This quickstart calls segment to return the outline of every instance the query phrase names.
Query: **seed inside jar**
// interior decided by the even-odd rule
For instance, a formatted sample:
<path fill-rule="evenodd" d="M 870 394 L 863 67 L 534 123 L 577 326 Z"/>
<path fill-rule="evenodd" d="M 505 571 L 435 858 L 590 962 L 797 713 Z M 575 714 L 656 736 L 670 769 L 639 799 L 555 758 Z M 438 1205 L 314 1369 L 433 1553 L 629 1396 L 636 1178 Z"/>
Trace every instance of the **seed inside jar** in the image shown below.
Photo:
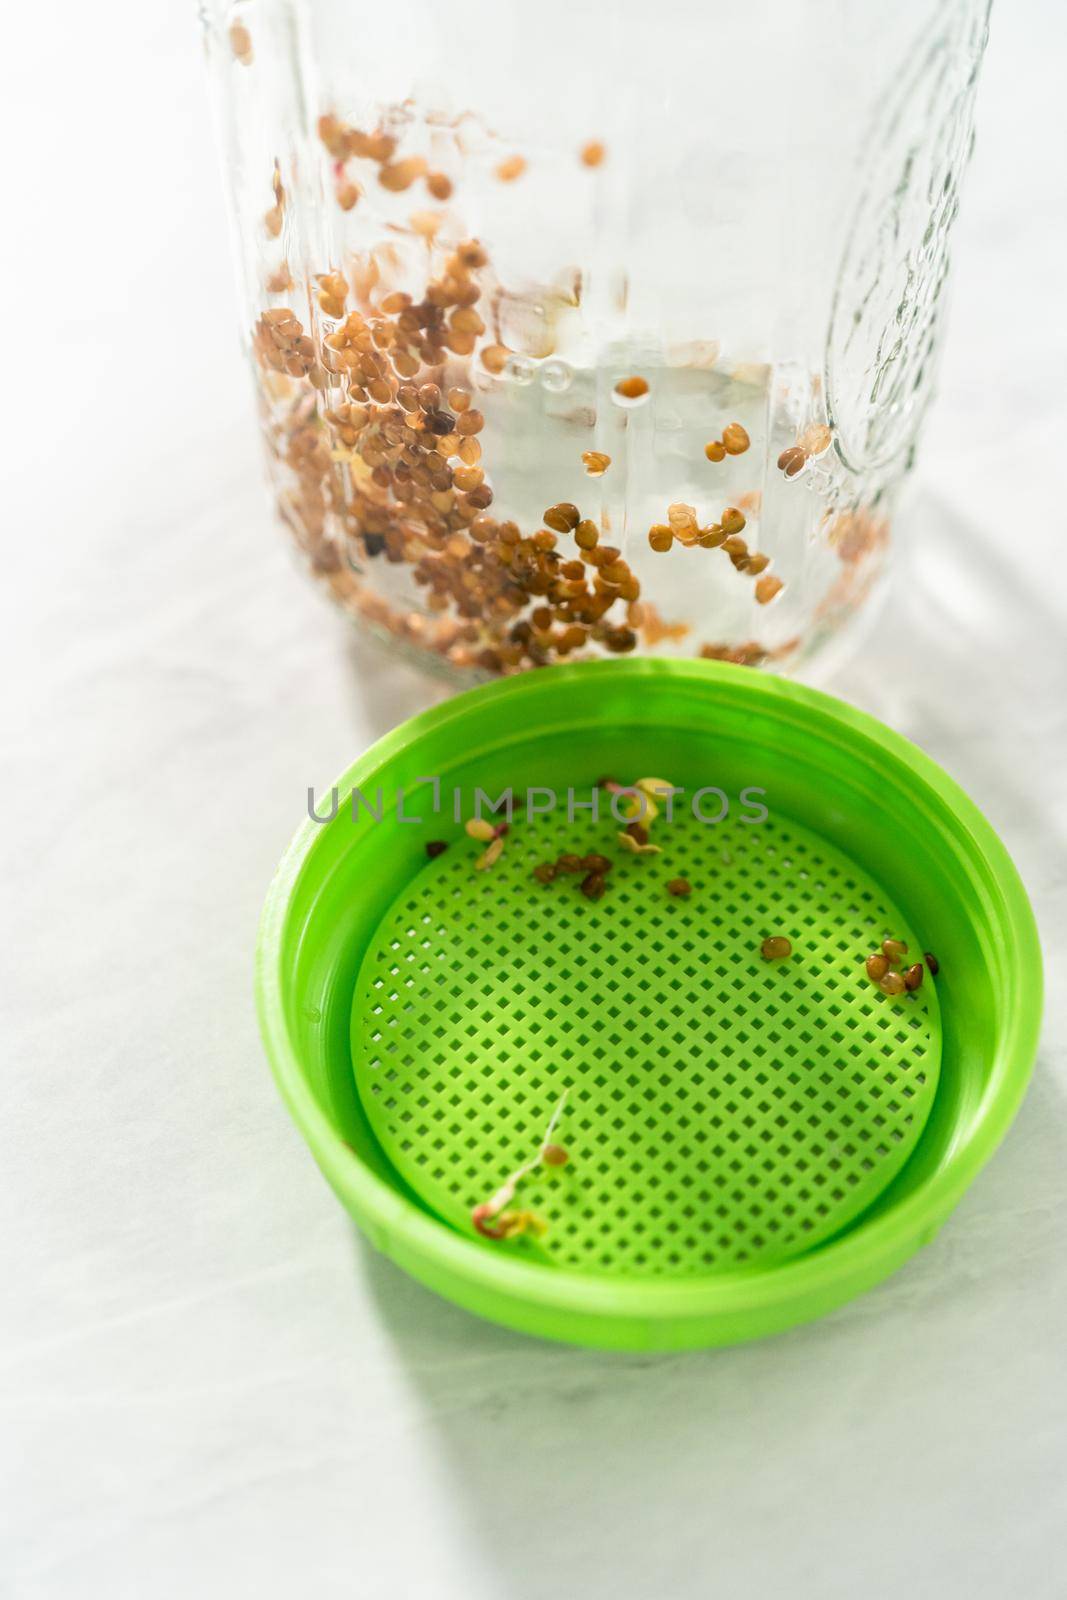
<path fill-rule="evenodd" d="M 615 386 L 615 393 L 624 399 L 631 401 L 640 400 L 649 394 L 649 385 L 646 379 L 638 375 L 632 375 L 618 381 Z"/>
<path fill-rule="evenodd" d="M 670 550 L 674 541 L 674 533 L 670 526 L 658 524 L 650 528 L 648 536 L 648 542 L 653 551 L 662 553 Z"/>
<path fill-rule="evenodd" d="M 525 172 L 527 164 L 525 158 L 517 153 L 506 158 L 498 164 L 495 170 L 497 178 L 501 181 L 506 182 L 514 181 Z"/>
<path fill-rule="evenodd" d="M 777 459 L 777 467 L 789 478 L 796 476 L 800 472 L 807 462 L 807 452 L 799 446 L 793 446 L 782 451 Z"/>
<path fill-rule="evenodd" d="M 757 580 L 755 587 L 755 598 L 760 605 L 766 605 L 779 594 L 784 586 L 781 579 L 771 574 L 765 574 Z"/>
<path fill-rule="evenodd" d="M 704 448 L 705 455 L 709 461 L 716 462 L 720 462 L 725 458 L 727 451 L 724 443 L 720 440 L 712 440 L 707 443 Z"/>
<path fill-rule="evenodd" d="M 606 146 L 599 140 L 590 140 L 583 145 L 580 151 L 580 160 L 585 166 L 593 168 L 602 164 L 606 155 Z"/>
<path fill-rule="evenodd" d="M 569 503 L 561 503 L 544 510 L 543 519 L 546 528 L 561 533 L 567 533 L 576 528 L 581 520 L 578 508 Z"/>
<path fill-rule="evenodd" d="M 745 428 L 738 422 L 732 422 L 723 429 L 721 439 L 726 452 L 731 455 L 739 455 L 747 451 L 750 445 L 750 438 Z"/>

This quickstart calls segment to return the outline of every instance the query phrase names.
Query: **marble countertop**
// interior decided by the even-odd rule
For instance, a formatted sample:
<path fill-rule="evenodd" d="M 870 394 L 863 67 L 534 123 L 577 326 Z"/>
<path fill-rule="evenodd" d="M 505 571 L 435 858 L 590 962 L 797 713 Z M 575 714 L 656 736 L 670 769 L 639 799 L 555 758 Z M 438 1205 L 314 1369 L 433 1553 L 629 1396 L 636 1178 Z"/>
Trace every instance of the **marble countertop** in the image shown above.
<path fill-rule="evenodd" d="M 306 793 L 435 691 L 361 644 L 298 578 L 268 524 L 224 240 L 225 225 L 193 16 L 121 0 L 108 11 L 19 7 L 0 85 L 8 217 L 2 501 L 6 507 L 4 829 L 0 885 L 4 938 L 0 1326 L 0 1592 L 19 1599 L 357 1594 L 361 1600 L 696 1600 L 708 1596 L 1053 1600 L 1063 1594 L 1067 1141 L 1064 997 L 1067 564 L 1061 482 L 1067 446 L 1067 171 L 1061 158 L 1067 28 L 1054 0 L 1016 0 L 996 12 L 956 253 L 956 284 L 940 401 L 926 440 L 896 589 L 858 659 L 826 684 L 914 738 L 971 792 L 1014 852 L 1041 924 L 1050 986 L 1045 1036 L 1032 1089 L 1008 1140 L 935 1241 L 889 1282 L 819 1323 L 745 1349 L 661 1357 L 613 1356 L 544 1345 L 481 1323 L 431 1296 L 365 1247 L 329 1193 L 274 1091 L 259 1044 L 249 987 L 259 903 Z"/>

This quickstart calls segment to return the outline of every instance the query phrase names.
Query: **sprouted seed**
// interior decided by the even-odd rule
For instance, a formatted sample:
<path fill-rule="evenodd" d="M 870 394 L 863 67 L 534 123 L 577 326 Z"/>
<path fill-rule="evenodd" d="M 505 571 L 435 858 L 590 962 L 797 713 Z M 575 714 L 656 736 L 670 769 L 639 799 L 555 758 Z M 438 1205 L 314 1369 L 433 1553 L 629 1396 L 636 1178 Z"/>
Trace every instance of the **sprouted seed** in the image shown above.
<path fill-rule="evenodd" d="M 792 945 L 790 940 L 784 936 L 778 935 L 765 938 L 760 947 L 761 958 L 768 961 L 784 959 L 792 954 Z"/>
<path fill-rule="evenodd" d="M 558 1103 L 535 1155 L 512 1173 L 491 1197 L 473 1208 L 471 1218 L 474 1227 L 483 1237 L 498 1240 L 514 1237 L 527 1231 L 541 1236 L 546 1230 L 546 1224 L 531 1211 L 510 1212 L 505 1209 L 514 1198 L 518 1186 L 523 1179 L 545 1162 L 549 1149 L 558 1149 L 552 1138 L 565 1106 L 569 1090 L 565 1090 Z M 549 1165 L 561 1163 L 549 1161 Z"/>
<path fill-rule="evenodd" d="M 503 852 L 504 846 L 503 836 L 496 835 L 485 851 L 475 861 L 476 870 L 487 870 L 496 864 Z"/>
<path fill-rule="evenodd" d="M 425 849 L 426 854 L 429 859 L 434 859 L 442 854 L 448 849 L 448 845 L 447 841 L 441 840 L 432 840 L 426 842 Z"/>
<path fill-rule="evenodd" d="M 647 841 L 647 834 L 643 843 L 628 830 L 617 834 L 618 842 L 631 853 L 639 855 L 662 853 L 661 847 Z M 640 825 L 631 823 L 630 828 Z"/>
<path fill-rule="evenodd" d="M 905 942 L 894 938 L 885 938 L 882 944 L 882 952 L 890 966 L 899 964 L 903 956 L 907 954 L 908 947 Z"/>

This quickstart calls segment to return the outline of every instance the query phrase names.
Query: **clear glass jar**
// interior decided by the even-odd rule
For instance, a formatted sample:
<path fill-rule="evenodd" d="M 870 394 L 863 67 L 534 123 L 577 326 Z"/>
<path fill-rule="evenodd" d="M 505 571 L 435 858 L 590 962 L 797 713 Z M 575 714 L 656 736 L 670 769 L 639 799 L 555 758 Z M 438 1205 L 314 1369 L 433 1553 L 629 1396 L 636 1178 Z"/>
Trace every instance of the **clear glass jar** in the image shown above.
<path fill-rule="evenodd" d="M 469 0 L 460 8 L 407 0 L 354 8 L 347 0 L 245 0 L 205 14 L 236 227 L 247 331 L 277 507 L 307 565 L 348 611 L 437 664 L 476 675 L 633 650 L 793 666 L 817 653 L 868 601 L 885 567 L 894 510 L 931 390 L 959 181 L 972 141 L 974 87 L 986 37 L 988 0 L 796 1 L 670 0 L 578 7 L 566 0 Z"/>

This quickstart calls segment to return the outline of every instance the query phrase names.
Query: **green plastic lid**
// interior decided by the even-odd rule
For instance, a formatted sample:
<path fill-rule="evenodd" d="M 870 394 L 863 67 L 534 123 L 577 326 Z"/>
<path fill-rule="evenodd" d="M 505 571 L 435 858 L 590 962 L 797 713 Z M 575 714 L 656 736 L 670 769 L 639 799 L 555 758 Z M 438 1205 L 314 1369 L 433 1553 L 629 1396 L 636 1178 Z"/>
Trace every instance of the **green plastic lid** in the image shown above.
<path fill-rule="evenodd" d="M 471 1310 L 537 1334 L 618 1348 L 671 1348 L 752 1338 L 818 1314 L 883 1278 L 932 1235 L 1009 1125 L 1030 1073 L 1040 1014 L 1040 953 L 1026 896 L 1002 845 L 962 792 L 917 749 L 860 713 L 796 684 L 717 663 L 622 661 L 553 669 L 476 689 L 410 721 L 376 745 L 337 783 L 337 816 L 303 825 L 280 868 L 264 911 L 256 976 L 263 1033 L 281 1089 L 328 1179 L 371 1241 L 425 1283 Z M 890 995 L 868 977 L 864 960 L 889 937 L 909 946 L 896 971 L 923 962 L 921 987 Z M 510 825 L 490 854 L 463 824 L 508 790 L 514 799 Z M 582 872 L 533 875 L 536 866 L 593 853 L 611 859 L 587 898 Z M 648 851 L 626 845 L 626 807 L 651 799 L 660 814 L 646 819 Z M 617 792 L 653 775 L 678 791 L 669 802 Z M 766 959 L 766 939 L 789 940 L 788 955 Z M 557 1150 L 540 1160 L 548 1128 Z"/>

